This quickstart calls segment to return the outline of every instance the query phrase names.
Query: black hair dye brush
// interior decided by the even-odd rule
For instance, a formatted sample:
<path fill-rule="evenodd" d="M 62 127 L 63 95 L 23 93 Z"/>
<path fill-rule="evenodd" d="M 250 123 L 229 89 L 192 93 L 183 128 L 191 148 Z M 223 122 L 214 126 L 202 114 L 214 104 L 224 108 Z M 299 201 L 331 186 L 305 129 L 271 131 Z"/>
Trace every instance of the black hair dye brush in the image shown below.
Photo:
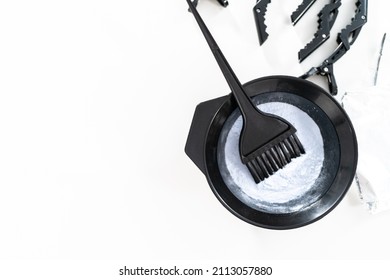
<path fill-rule="evenodd" d="M 290 162 L 292 158 L 298 157 L 305 152 L 298 138 L 295 134 L 296 130 L 290 123 L 280 117 L 262 112 L 254 105 L 248 95 L 244 90 L 238 79 L 228 63 L 214 39 L 200 16 L 191 0 L 187 0 L 190 10 L 193 14 L 214 56 L 232 91 L 232 93 L 237 103 L 243 118 L 243 127 L 240 136 L 239 148 L 241 160 L 248 168 L 256 183 L 258 183 L 273 174 L 278 170 L 282 168 Z"/>

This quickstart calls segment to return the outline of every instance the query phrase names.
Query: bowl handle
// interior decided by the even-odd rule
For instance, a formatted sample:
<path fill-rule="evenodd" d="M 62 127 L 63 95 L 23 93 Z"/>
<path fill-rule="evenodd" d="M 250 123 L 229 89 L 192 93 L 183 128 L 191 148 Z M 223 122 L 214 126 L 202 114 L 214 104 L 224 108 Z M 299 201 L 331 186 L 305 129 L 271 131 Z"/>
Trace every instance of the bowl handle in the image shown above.
<path fill-rule="evenodd" d="M 201 103 L 196 107 L 192 122 L 185 147 L 185 152 L 187 155 L 204 174 L 205 174 L 206 167 L 204 165 L 204 155 L 205 143 L 208 129 L 215 115 L 224 102 L 226 102 L 228 96 L 224 96 L 218 98 L 207 101 Z"/>

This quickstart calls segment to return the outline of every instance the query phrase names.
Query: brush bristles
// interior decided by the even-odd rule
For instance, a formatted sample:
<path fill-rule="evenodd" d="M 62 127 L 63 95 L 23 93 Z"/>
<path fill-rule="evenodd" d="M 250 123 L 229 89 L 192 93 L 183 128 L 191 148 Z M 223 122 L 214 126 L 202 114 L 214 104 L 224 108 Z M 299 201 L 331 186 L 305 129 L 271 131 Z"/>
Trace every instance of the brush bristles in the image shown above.
<path fill-rule="evenodd" d="M 290 163 L 293 158 L 296 158 L 305 153 L 304 149 L 298 138 L 294 133 L 277 144 L 265 151 L 257 151 L 257 155 L 251 160 L 246 163 L 246 164 L 256 183 L 260 182 L 267 178 L 283 167 Z"/>

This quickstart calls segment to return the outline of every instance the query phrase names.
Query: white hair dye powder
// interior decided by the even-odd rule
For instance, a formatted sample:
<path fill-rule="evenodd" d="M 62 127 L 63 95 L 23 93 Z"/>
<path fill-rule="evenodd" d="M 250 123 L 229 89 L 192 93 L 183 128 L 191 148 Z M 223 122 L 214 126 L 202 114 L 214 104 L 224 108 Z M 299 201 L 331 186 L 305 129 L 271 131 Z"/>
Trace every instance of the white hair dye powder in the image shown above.
<path fill-rule="evenodd" d="M 287 103 L 279 102 L 267 102 L 257 106 L 261 111 L 279 116 L 290 122 L 297 130 L 297 135 L 305 149 L 305 153 L 299 157 L 294 159 L 282 169 L 258 184 L 255 183 L 247 168 L 241 161 L 239 153 L 239 139 L 242 127 L 242 116 L 240 115 L 234 122 L 227 133 L 224 140 L 219 142 L 219 150 L 218 162 L 220 171 L 225 183 L 232 193 L 241 201 L 250 207 L 258 210 L 270 213 L 290 213 L 298 211 L 316 201 L 323 193 L 311 190 L 320 175 L 324 159 L 324 150 L 323 141 L 320 130 L 318 126 L 309 115 L 296 106 Z"/>

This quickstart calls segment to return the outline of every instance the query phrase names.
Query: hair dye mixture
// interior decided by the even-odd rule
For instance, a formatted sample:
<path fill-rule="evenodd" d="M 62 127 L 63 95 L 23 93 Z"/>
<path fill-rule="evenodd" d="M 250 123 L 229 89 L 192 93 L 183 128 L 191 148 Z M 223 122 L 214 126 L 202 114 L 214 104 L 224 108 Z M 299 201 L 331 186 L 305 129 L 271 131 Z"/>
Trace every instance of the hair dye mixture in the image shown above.
<path fill-rule="evenodd" d="M 241 161 L 239 153 L 239 139 L 242 127 L 242 116 L 238 113 L 232 114 L 226 122 L 222 132 L 218 147 L 218 162 L 220 171 L 224 181 L 230 190 L 237 198 L 250 207 L 258 210 L 270 213 L 291 213 L 299 210 L 313 203 L 321 197 L 324 191 L 317 188 L 316 182 L 320 176 L 324 160 L 324 148 L 323 141 L 320 130 L 318 126 L 309 115 L 297 107 L 288 103 L 278 102 L 267 102 L 257 106 L 261 111 L 277 115 L 289 121 L 297 130 L 297 135 L 301 142 L 304 148 L 306 153 L 294 159 L 282 169 L 279 170 L 271 176 L 258 184 L 255 183 L 247 168 Z"/>

